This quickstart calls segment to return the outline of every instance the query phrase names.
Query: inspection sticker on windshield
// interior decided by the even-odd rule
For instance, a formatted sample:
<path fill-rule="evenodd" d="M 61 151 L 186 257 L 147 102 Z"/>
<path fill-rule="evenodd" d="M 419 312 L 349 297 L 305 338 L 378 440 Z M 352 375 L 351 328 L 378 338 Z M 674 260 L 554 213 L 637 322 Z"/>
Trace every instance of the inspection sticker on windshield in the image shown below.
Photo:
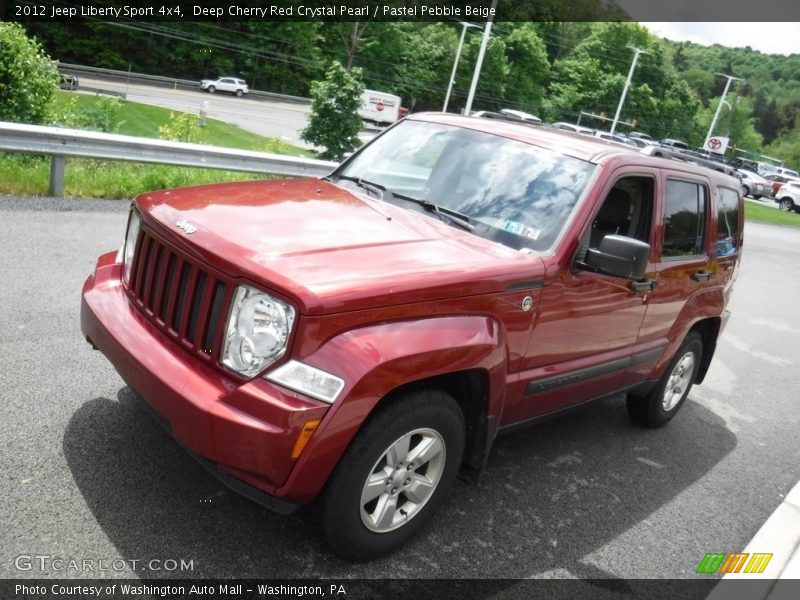
<path fill-rule="evenodd" d="M 539 238 L 541 231 L 537 229 L 530 227 L 526 227 L 524 233 L 523 232 L 524 237 L 535 240 Z"/>
<path fill-rule="evenodd" d="M 503 226 L 504 230 L 517 235 L 523 235 L 526 228 L 524 224 L 514 221 L 510 220 L 506 220 Z"/>
<path fill-rule="evenodd" d="M 514 234 L 531 239 L 537 240 L 542 232 L 536 228 L 528 227 L 521 223 L 507 219 L 504 223 L 503 230 L 507 231 Z"/>

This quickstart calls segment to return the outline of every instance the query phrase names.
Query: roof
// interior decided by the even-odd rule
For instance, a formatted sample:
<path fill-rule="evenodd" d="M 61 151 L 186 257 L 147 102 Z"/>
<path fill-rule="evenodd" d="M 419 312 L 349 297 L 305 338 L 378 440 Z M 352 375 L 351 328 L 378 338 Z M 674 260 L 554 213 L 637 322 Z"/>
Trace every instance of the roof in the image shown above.
<path fill-rule="evenodd" d="M 693 163 L 692 157 L 683 155 L 669 148 L 654 147 L 656 153 L 663 157 L 650 155 L 626 144 L 549 127 L 543 127 L 516 121 L 463 116 L 450 113 L 431 113 L 411 114 L 408 119 L 456 126 L 500 136 L 556 151 L 565 155 L 597 164 L 616 162 L 623 159 L 635 164 L 707 175 L 712 168 Z M 735 178 L 713 169 L 716 174 L 732 180 L 732 184 L 739 185 Z"/>
<path fill-rule="evenodd" d="M 450 113 L 415 113 L 407 118 L 414 120 L 441 123 L 480 131 L 555 150 L 563 154 L 591 162 L 596 162 L 594 158 L 613 149 L 630 154 L 638 154 L 635 149 L 621 144 L 557 129 L 533 125 L 518 121 L 495 119 L 485 119 L 477 117 L 467 117 Z"/>

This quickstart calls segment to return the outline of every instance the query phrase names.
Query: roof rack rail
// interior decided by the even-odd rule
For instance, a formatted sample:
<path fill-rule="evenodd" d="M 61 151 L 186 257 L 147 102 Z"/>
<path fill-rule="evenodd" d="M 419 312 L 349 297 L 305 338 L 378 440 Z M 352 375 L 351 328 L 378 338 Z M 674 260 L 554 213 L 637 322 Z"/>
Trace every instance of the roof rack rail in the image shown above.
<path fill-rule="evenodd" d="M 731 176 L 735 176 L 735 169 L 723 163 L 703 158 L 677 150 L 658 146 L 648 146 L 641 149 L 640 153 L 647 155 L 665 158 L 690 163 L 708 168 Z"/>
<path fill-rule="evenodd" d="M 537 126 L 543 125 L 542 123 L 508 114 L 504 114 L 499 112 L 487 111 L 479 111 L 470 115 L 479 118 L 497 119 L 515 123 Z"/>

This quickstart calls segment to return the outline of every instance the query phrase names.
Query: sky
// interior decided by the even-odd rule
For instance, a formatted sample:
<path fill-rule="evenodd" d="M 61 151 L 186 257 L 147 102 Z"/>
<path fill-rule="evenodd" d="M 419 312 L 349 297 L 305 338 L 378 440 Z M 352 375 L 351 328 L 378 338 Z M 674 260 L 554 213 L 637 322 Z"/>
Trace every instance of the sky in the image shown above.
<path fill-rule="evenodd" d="M 752 23 L 740 22 L 641 22 L 655 34 L 674 41 L 689 41 L 705 45 L 719 44 L 730 47 L 743 47 L 747 46 L 765 53 L 786 55 L 793 54 L 800 54 L 800 22 L 779 22 L 775 23 L 761 22 Z"/>

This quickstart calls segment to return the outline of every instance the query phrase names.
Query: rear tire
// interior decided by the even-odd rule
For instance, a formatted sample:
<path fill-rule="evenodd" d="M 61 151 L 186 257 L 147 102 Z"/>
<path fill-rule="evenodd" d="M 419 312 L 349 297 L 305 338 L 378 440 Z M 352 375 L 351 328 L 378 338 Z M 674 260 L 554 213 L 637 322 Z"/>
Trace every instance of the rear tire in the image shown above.
<path fill-rule="evenodd" d="M 450 395 L 440 390 L 432 389 L 409 393 L 381 409 L 371 417 L 358 433 L 340 461 L 320 499 L 323 530 L 328 544 L 335 553 L 348 560 L 366 560 L 390 553 L 416 535 L 441 504 L 454 481 L 462 459 L 465 437 L 465 426 L 462 411 Z"/>
<path fill-rule="evenodd" d="M 632 420 L 641 425 L 653 428 L 661 427 L 673 418 L 684 402 L 693 384 L 702 359 L 703 346 L 701 337 L 696 331 L 692 331 L 687 336 L 654 388 L 646 396 L 637 396 L 629 394 L 627 400 L 627 410 Z"/>
<path fill-rule="evenodd" d="M 743 194 L 745 197 L 750 196 L 750 190 L 748 186 L 744 185 L 742 188 L 743 192 Z"/>
<path fill-rule="evenodd" d="M 779 210 L 788 212 L 794 210 L 795 207 L 793 201 L 789 198 L 783 198 L 779 200 Z"/>

